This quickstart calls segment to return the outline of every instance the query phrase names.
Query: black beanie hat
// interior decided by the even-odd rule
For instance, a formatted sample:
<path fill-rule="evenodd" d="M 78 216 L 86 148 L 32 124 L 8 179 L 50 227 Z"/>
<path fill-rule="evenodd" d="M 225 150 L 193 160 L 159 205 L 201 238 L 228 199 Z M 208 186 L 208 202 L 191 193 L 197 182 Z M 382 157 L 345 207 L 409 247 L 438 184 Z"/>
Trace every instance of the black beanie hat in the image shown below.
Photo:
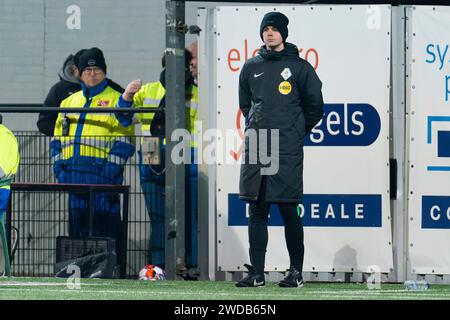
<path fill-rule="evenodd" d="M 101 68 L 104 72 L 106 75 L 106 69 L 107 69 L 104 56 L 102 51 L 98 48 L 94 47 L 83 52 L 79 58 L 79 62 L 78 66 L 81 74 L 85 68 L 90 67 L 97 67 Z"/>
<path fill-rule="evenodd" d="M 86 49 L 82 49 L 80 50 L 75 54 L 73 60 L 74 58 L 74 63 L 79 69 L 79 66 L 80 56 L 86 51 L 88 50 Z"/>
<path fill-rule="evenodd" d="M 192 59 L 192 54 L 189 50 L 185 49 L 185 68 L 188 68 L 189 70 L 190 63 Z M 161 60 L 162 66 L 164 69 L 166 65 L 165 58 L 166 58 L 165 53 L 164 53 Z"/>
<path fill-rule="evenodd" d="M 288 29 L 287 27 L 289 23 L 289 19 L 283 14 L 279 12 L 270 12 L 266 14 L 265 14 L 261 22 L 260 31 L 260 36 L 263 41 L 263 31 L 265 27 L 270 26 L 276 27 L 280 33 L 284 42 L 285 42 L 287 37 L 288 37 Z"/>
<path fill-rule="evenodd" d="M 186 85 L 190 85 L 193 80 L 192 75 L 190 71 L 190 63 L 192 59 L 192 54 L 189 50 L 185 49 L 185 83 Z M 161 60 L 162 66 L 164 68 L 160 75 L 160 80 L 161 84 L 165 87 L 165 72 L 166 62 L 165 55 L 164 53 Z"/>

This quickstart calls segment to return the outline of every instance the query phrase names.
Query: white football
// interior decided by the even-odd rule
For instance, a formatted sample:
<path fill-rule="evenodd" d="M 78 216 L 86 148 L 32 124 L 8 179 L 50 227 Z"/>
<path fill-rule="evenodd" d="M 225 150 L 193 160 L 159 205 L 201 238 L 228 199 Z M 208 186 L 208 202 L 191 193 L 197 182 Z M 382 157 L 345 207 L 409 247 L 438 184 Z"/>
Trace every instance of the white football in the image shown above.
<path fill-rule="evenodd" d="M 166 280 L 166 275 L 164 270 L 159 267 L 155 265 L 145 265 L 140 271 L 138 277 L 139 280 L 148 280 L 153 281 L 162 280 Z"/>

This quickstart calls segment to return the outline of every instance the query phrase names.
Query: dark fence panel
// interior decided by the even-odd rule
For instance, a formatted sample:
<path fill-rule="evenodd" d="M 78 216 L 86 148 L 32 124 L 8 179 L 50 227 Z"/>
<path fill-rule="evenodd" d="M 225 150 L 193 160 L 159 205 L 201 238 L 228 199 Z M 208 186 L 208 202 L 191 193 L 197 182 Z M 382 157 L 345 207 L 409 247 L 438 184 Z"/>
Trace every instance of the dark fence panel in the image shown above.
<path fill-rule="evenodd" d="M 17 241 L 17 248 L 12 265 L 12 274 L 18 276 L 53 276 L 56 248 L 56 236 L 68 236 L 68 218 L 69 206 L 67 193 L 43 192 L 21 192 L 12 195 L 12 216 L 11 225 L 18 230 L 18 239 L 12 232 L 12 242 Z M 148 261 L 148 255 L 150 232 L 150 226 L 145 201 L 145 196 L 141 190 L 139 169 L 138 152 L 141 141 L 140 137 L 133 137 L 137 153 L 125 164 L 123 185 L 130 185 L 129 205 L 126 277 L 135 278 L 140 270 Z M 20 164 L 18 172 L 14 180 L 15 183 L 57 183 L 53 174 L 50 146 L 51 138 L 34 131 L 20 132 L 14 132 L 18 140 L 20 152 Z M 152 210 L 160 210 L 160 208 L 152 208 Z"/>

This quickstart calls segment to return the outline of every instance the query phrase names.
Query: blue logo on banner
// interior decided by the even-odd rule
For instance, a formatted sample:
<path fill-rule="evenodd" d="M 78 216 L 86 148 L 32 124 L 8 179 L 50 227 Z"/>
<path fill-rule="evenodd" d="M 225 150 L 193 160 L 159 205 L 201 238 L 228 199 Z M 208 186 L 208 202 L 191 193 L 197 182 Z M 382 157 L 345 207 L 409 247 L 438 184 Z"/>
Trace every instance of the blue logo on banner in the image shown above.
<path fill-rule="evenodd" d="M 302 205 L 300 205 L 300 211 L 302 218 L 303 225 L 309 227 L 382 227 L 382 199 L 381 195 L 344 195 L 322 194 L 309 194 L 304 196 Z M 228 224 L 231 226 L 248 226 L 248 219 L 246 215 L 246 202 L 239 199 L 238 194 L 228 194 Z M 282 226 L 284 225 L 277 205 L 272 205 L 270 209 L 269 226 Z"/>
<path fill-rule="evenodd" d="M 353 103 L 345 104 L 324 104 L 324 116 L 320 123 L 317 125 L 305 139 L 305 146 L 367 146 L 375 142 L 379 135 L 381 127 L 381 122 L 380 117 L 377 111 L 372 105 L 360 103 L 360 104 Z"/>
<path fill-rule="evenodd" d="M 427 168 L 428 171 L 450 171 L 450 117 L 446 116 L 427 116 L 427 144 L 432 144 L 432 131 L 433 123 L 439 122 L 444 123 L 448 126 L 449 130 L 437 130 L 437 139 L 433 142 L 437 144 L 437 158 L 445 158 L 449 159 L 449 166 L 435 165 L 428 165 Z"/>
<path fill-rule="evenodd" d="M 422 196 L 422 228 L 427 229 L 450 229 L 450 196 Z"/>

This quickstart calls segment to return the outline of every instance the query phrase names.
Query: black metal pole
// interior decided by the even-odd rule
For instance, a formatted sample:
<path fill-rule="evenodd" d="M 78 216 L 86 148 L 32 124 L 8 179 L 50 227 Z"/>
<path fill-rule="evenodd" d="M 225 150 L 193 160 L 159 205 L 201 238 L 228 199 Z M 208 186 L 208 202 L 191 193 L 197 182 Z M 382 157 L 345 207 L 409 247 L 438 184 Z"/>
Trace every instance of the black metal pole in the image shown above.
<path fill-rule="evenodd" d="M 12 251 L 11 242 L 12 219 L 12 200 L 13 194 L 11 189 L 10 191 L 10 196 L 8 200 L 5 225 L 6 229 L 7 245 L 7 249 L 9 253 L 10 259 L 11 264 L 12 264 L 11 255 Z"/>
<path fill-rule="evenodd" d="M 128 213 L 129 205 L 129 186 L 123 194 L 123 210 L 122 233 L 122 240 L 120 257 L 120 276 L 122 279 L 126 279 L 127 254 L 128 229 L 128 219 L 129 211 Z"/>
<path fill-rule="evenodd" d="M 166 1 L 166 63 L 166 139 L 167 143 L 166 150 L 166 158 L 165 162 L 166 170 L 165 226 L 166 230 L 166 246 L 165 250 L 166 256 L 166 272 L 169 279 L 177 279 L 177 270 L 185 269 L 185 177 L 185 164 L 174 164 L 171 158 L 173 150 L 178 141 L 171 141 L 171 135 L 175 129 L 185 128 L 185 75 L 184 71 L 185 67 L 185 34 L 182 27 L 185 26 L 185 5 L 184 1 Z"/>
<path fill-rule="evenodd" d="M 90 186 L 88 189 L 89 195 L 88 193 L 89 205 L 88 209 L 89 215 L 89 237 L 92 237 L 93 223 L 94 205 L 95 207 L 94 200 L 94 191 L 92 187 Z"/>

